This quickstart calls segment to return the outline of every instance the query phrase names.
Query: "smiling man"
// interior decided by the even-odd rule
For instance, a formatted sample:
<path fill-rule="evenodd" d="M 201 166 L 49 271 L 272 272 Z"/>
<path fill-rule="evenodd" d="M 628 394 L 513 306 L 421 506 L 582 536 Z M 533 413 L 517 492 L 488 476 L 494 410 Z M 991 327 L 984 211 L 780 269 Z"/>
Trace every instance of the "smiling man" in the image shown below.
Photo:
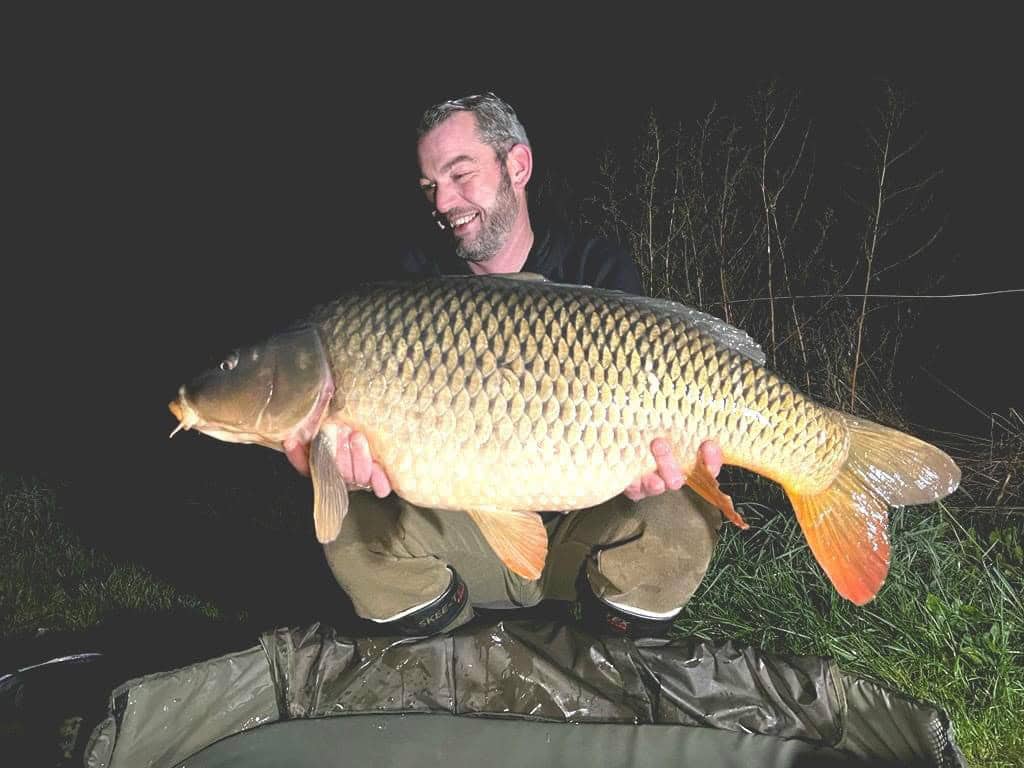
<path fill-rule="evenodd" d="M 703 579 L 716 541 L 721 514 L 684 486 L 684 479 L 664 439 L 651 444 L 657 470 L 633 482 L 621 495 L 593 508 L 560 515 L 561 510 L 543 510 L 550 549 L 541 579 L 529 581 L 512 572 L 499 560 L 467 514 L 418 508 L 392 494 L 386 469 L 373 460 L 363 434 L 341 431 L 336 453 L 338 469 L 350 487 L 374 491 L 353 494 L 340 536 L 324 546 L 328 564 L 360 616 L 381 624 L 384 632 L 424 635 L 452 629 L 472 619 L 474 606 L 499 609 L 533 606 L 545 599 L 561 601 L 594 633 L 639 636 L 663 635 Z M 443 102 L 425 111 L 418 130 L 417 152 L 421 187 L 437 224 L 451 236 L 442 252 L 413 247 L 399 261 L 406 276 L 532 272 L 554 281 L 642 293 L 640 278 L 631 256 L 611 240 L 581 235 L 562 220 L 531 217 L 526 190 L 533 171 L 533 155 L 526 132 L 513 109 L 491 92 Z M 709 443 L 701 447 L 702 460 L 714 476 L 723 462 L 718 447 Z M 285 445 L 289 460 L 301 472 L 309 474 L 305 445 Z"/>
<path fill-rule="evenodd" d="M 451 231 L 455 241 L 455 255 L 468 263 L 471 270 L 477 273 L 521 271 L 533 240 L 533 235 L 525 205 L 525 186 L 532 172 L 532 155 L 525 141 L 517 142 L 506 150 L 497 150 L 479 140 L 476 133 L 476 118 L 472 112 L 461 112 L 452 115 L 420 138 L 419 159 L 423 175 L 420 184 L 440 223 Z"/>
<path fill-rule="evenodd" d="M 526 132 L 510 105 L 491 93 L 443 102 L 425 111 L 418 129 L 417 154 L 421 172 L 420 186 L 432 208 L 435 221 L 452 236 L 443 248 L 413 247 L 403 255 L 401 267 L 405 273 L 418 275 L 535 272 L 555 281 L 617 289 L 641 295 L 642 285 L 633 259 L 615 242 L 574 232 L 567 223 L 529 208 L 526 188 L 533 172 L 533 155 Z"/>

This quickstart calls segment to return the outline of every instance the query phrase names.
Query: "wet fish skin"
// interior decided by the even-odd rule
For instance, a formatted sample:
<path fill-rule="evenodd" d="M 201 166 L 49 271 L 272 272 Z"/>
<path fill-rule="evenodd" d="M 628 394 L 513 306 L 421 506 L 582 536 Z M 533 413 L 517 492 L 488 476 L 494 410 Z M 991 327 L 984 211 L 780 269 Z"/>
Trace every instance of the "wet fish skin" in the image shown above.
<path fill-rule="evenodd" d="M 654 437 L 667 436 L 691 486 L 737 524 L 746 525 L 697 458 L 700 443 L 710 438 L 721 444 L 724 461 L 764 475 L 784 486 L 814 553 L 840 593 L 859 605 L 875 596 L 888 571 L 887 507 L 932 501 L 956 490 L 960 472 L 945 453 L 909 435 L 832 410 L 801 394 L 764 366 L 760 349 L 746 334 L 712 317 L 672 302 L 532 279 L 493 276 L 444 278 L 369 286 L 316 309 L 293 336 L 308 347 L 302 376 L 281 364 L 263 382 L 279 377 L 305 382 L 303 392 L 275 404 L 268 394 L 260 418 L 284 427 L 270 434 L 239 413 L 237 403 L 260 401 L 251 377 L 231 395 L 233 371 L 207 373 L 207 381 L 218 381 L 219 406 L 208 395 L 212 384 L 182 388 L 174 405 L 182 424 L 218 437 L 275 446 L 297 432 L 310 441 L 318 538 L 336 537 L 347 507 L 347 492 L 333 468 L 333 437 L 340 424 L 363 432 L 397 493 L 417 505 L 468 512 L 508 567 L 528 578 L 538 578 L 546 550 L 546 535 L 534 511 L 591 507 L 621 492 L 635 478 L 656 468 L 649 447 Z M 290 359 L 280 335 L 267 342 L 278 360 Z"/>
<path fill-rule="evenodd" d="M 764 473 L 771 468 L 802 474 L 821 485 L 844 448 L 841 424 L 744 356 L 697 329 L 646 309 L 654 303 L 622 294 L 471 278 L 430 283 L 411 291 L 402 286 L 380 289 L 357 300 L 344 299 L 320 310 L 314 320 L 324 339 L 335 376 L 334 417 L 367 435 L 373 456 L 386 468 L 397 493 L 417 503 L 453 510 L 486 505 L 502 509 L 572 509 L 590 506 L 613 496 L 640 474 L 655 469 L 649 446 L 654 436 L 669 435 L 683 468 L 691 470 L 700 442 L 709 436 L 721 441 L 727 456 Z M 770 431 L 754 427 L 784 410 L 792 414 Z M 808 441 L 804 433 L 826 431 L 828 440 Z M 454 478 L 437 471 L 437 465 L 454 468 Z M 751 435 L 749 440 L 728 439 L 741 434 Z"/>

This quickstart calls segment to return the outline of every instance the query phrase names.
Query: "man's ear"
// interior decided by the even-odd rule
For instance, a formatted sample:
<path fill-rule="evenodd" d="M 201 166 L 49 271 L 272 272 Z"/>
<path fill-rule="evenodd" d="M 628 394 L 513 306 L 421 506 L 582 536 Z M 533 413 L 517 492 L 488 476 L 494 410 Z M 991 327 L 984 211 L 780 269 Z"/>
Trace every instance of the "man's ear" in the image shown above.
<path fill-rule="evenodd" d="M 532 174 L 532 152 L 529 146 L 522 144 L 516 144 L 507 152 L 506 165 L 510 179 L 515 188 L 524 188 Z"/>

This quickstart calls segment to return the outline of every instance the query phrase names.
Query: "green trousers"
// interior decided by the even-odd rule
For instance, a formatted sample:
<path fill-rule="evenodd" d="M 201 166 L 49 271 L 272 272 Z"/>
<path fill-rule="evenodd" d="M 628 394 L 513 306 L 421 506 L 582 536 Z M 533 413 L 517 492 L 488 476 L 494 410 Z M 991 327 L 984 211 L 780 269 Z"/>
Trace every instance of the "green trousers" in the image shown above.
<path fill-rule="evenodd" d="M 451 579 L 449 565 L 459 573 L 469 590 L 467 609 L 449 626 L 449 630 L 473 618 L 471 607 L 510 608 L 533 606 L 545 598 L 574 601 L 582 568 L 595 595 L 619 608 L 642 615 L 666 617 L 679 610 L 693 594 L 706 572 L 721 525 L 720 513 L 686 487 L 634 502 L 621 495 L 595 507 L 560 515 L 548 522 L 549 552 L 541 578 L 531 582 L 511 572 L 494 553 L 471 518 L 464 513 L 415 507 L 393 494 L 382 500 L 367 492 L 351 493 L 349 510 L 338 539 L 324 546 L 329 566 L 361 617 L 379 622 L 395 620 L 431 602 L 445 591 Z"/>

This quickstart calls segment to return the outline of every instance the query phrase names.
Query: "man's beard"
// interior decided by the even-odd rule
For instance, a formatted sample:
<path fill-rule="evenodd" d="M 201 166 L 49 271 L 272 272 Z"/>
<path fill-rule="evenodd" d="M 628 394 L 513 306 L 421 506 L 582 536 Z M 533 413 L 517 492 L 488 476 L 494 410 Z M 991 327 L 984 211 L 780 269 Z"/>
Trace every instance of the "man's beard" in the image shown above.
<path fill-rule="evenodd" d="M 488 261 L 502 248 L 509 236 L 519 211 L 519 204 L 515 197 L 507 168 L 501 167 L 501 181 L 493 207 L 487 211 L 480 230 L 472 241 L 468 242 L 464 239 L 456 239 L 455 252 L 460 259 L 474 263 L 482 263 Z"/>

